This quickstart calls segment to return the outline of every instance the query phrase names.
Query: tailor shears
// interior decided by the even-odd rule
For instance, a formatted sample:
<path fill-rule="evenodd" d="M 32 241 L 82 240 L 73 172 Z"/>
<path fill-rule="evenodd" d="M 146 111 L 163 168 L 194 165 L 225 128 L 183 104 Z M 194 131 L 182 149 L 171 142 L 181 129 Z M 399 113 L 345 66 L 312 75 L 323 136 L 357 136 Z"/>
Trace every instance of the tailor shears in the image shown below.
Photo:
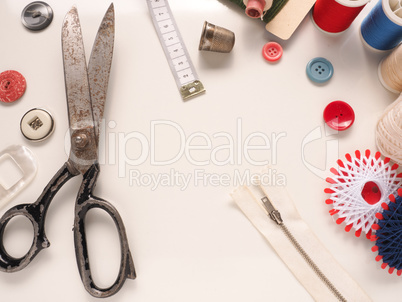
<path fill-rule="evenodd" d="M 74 226 L 73 231 L 77 263 L 81 278 L 86 290 L 94 297 L 107 297 L 116 293 L 123 285 L 127 278 L 134 279 L 136 275 L 123 222 L 117 210 L 108 202 L 92 195 L 100 170 L 98 161 L 99 125 L 102 120 L 113 53 L 114 35 L 114 8 L 112 3 L 104 16 L 98 31 L 87 69 L 82 34 L 77 10 L 74 6 L 67 14 L 63 22 L 62 31 L 62 48 L 69 121 L 70 125 L 71 147 L 69 158 L 49 183 L 35 203 L 18 205 L 8 210 L 0 220 L 0 270 L 6 272 L 16 272 L 27 266 L 42 249 L 47 248 L 50 244 L 45 234 L 45 219 L 48 208 L 52 200 L 60 188 L 70 179 L 78 175 L 83 175 L 83 180 L 76 199 Z M 85 218 L 88 211 L 93 208 L 100 208 L 109 214 L 114 221 L 119 234 L 121 255 L 121 259 L 119 273 L 113 285 L 107 288 L 100 288 L 93 282 L 89 261 L 85 230 Z M 4 231 L 7 224 L 12 218 L 19 215 L 27 217 L 33 225 L 34 235 L 32 246 L 25 256 L 19 258 L 15 258 L 9 255 L 4 247 L 3 240 Z"/>

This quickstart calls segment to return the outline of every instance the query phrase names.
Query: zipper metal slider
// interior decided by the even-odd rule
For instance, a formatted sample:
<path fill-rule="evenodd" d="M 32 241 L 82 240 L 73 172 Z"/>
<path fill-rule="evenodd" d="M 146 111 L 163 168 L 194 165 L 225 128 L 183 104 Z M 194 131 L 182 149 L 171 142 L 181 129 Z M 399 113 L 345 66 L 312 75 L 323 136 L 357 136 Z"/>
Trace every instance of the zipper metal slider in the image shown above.
<path fill-rule="evenodd" d="M 324 274 L 316 264 L 299 243 L 284 223 L 280 213 L 273 205 L 267 196 L 261 198 L 262 203 L 268 214 L 271 219 L 277 223 L 285 235 L 291 243 L 307 263 L 322 281 L 340 302 L 348 302 L 328 278 Z"/>
<path fill-rule="evenodd" d="M 279 225 L 283 224 L 283 220 L 279 211 L 275 209 L 275 208 L 271 202 L 268 198 L 269 197 L 264 196 L 261 200 L 264 206 L 268 213 L 269 217 L 273 220 Z"/>

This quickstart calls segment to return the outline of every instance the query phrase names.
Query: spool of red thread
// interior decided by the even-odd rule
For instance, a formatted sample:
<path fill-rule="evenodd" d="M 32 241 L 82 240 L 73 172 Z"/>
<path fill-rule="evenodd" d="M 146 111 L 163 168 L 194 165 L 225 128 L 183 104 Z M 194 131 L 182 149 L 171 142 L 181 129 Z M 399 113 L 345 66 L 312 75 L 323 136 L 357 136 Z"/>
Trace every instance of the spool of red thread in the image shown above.
<path fill-rule="evenodd" d="M 314 23 L 317 27 L 325 32 L 330 33 L 340 33 L 348 29 L 354 20 L 358 15 L 364 7 L 370 0 L 317 0 L 313 9 L 312 18 Z"/>

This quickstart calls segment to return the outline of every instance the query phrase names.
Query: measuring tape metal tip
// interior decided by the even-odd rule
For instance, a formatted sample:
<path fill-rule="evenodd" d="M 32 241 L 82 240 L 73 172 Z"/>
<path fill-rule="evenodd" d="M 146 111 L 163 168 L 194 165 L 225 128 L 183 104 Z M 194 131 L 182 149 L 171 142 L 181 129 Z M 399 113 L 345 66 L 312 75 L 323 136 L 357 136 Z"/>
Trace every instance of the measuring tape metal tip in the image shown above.
<path fill-rule="evenodd" d="M 195 81 L 189 83 L 181 87 L 180 92 L 183 99 L 183 100 L 187 100 L 192 97 L 196 96 L 205 92 L 206 91 L 203 85 L 199 80 L 195 80 Z"/>
<path fill-rule="evenodd" d="M 199 79 L 194 66 L 191 60 L 176 23 L 167 0 L 147 0 L 148 7 L 159 39 L 167 59 L 178 88 L 183 100 L 185 100 L 198 95 L 206 91 L 203 85 Z"/>

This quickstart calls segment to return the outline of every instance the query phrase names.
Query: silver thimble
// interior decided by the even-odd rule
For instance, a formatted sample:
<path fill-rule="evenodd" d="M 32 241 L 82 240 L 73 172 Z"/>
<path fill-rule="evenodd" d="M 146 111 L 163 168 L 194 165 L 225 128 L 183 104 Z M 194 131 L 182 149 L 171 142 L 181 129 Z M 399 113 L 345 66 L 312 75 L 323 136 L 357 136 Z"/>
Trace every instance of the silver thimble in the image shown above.
<path fill-rule="evenodd" d="M 235 36 L 233 32 L 224 28 L 212 24 L 205 21 L 203 27 L 199 46 L 199 50 L 225 53 L 229 53 L 233 48 L 235 41 Z"/>

